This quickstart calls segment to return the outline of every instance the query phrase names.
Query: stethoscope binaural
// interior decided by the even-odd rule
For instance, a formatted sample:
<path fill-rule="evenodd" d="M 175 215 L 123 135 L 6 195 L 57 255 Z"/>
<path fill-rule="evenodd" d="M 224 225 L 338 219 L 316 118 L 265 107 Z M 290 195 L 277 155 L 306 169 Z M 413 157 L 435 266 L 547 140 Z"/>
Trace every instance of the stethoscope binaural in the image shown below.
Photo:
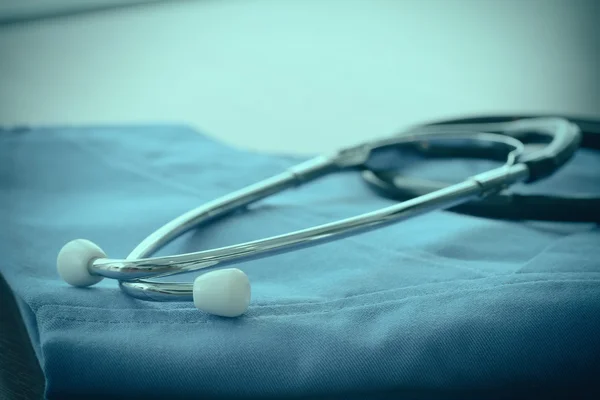
<path fill-rule="evenodd" d="M 528 118 L 502 124 L 501 130 L 487 129 L 483 133 L 480 125 L 474 130 L 467 124 L 448 129 L 443 125 L 419 127 L 400 135 L 347 148 L 330 155 L 320 156 L 291 168 L 287 171 L 203 205 L 176 218 L 149 235 L 124 259 L 109 259 L 101 249 L 90 241 L 80 239 L 69 242 L 61 250 L 57 259 L 58 274 L 69 284 L 80 287 L 91 286 L 106 278 L 116 279 L 124 293 L 139 299 L 153 301 L 192 301 L 197 308 L 211 314 L 228 317 L 240 316 L 248 309 L 251 297 L 250 283 L 245 273 L 236 268 L 221 268 L 230 265 L 308 247 L 366 232 L 435 210 L 448 208 L 496 194 L 517 182 L 530 183 L 551 175 L 572 157 L 580 145 L 581 133 L 577 125 L 561 118 Z M 423 148 L 435 141 L 478 144 L 483 147 L 505 152 L 506 161 L 502 166 L 471 177 L 463 181 L 372 212 L 314 227 L 254 241 L 198 252 L 161 257 L 150 257 L 159 249 L 188 230 L 244 208 L 253 203 L 286 189 L 298 186 L 333 172 L 348 169 L 377 171 L 387 169 L 393 161 L 397 148 L 405 146 L 419 146 Z M 205 269 L 217 269 L 198 276 L 194 282 L 162 282 L 150 279 L 196 271 Z M 532 135 L 546 143 L 542 148 L 531 152 L 526 152 L 523 142 Z"/>

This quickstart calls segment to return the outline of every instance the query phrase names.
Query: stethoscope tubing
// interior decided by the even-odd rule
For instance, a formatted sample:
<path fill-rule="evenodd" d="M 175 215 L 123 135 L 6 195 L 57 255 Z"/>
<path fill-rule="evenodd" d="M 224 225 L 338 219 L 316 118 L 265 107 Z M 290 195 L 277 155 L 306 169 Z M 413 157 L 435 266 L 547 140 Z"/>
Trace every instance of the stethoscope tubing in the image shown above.
<path fill-rule="evenodd" d="M 448 211 L 480 217 L 507 220 L 517 220 L 565 222 L 600 222 L 600 197 L 591 195 L 576 194 L 565 196 L 550 194 L 524 194 L 505 191 L 478 201 L 465 203 L 448 209 Z M 398 201 L 403 201 L 438 190 L 449 185 L 449 183 L 415 178 L 403 175 L 401 171 L 367 169 L 361 172 L 362 177 L 369 187 L 383 197 Z M 475 130 L 501 130 L 513 121 L 525 118 L 539 118 L 539 116 L 491 116 L 488 117 L 464 118 L 426 124 L 422 129 L 464 130 L 468 125 Z M 567 119 L 579 127 L 582 135 L 581 148 L 600 150 L 600 122 L 592 119 L 574 118 Z M 489 152 L 479 151 L 479 155 L 467 152 L 460 154 L 453 150 L 446 155 L 451 157 L 490 158 Z"/>

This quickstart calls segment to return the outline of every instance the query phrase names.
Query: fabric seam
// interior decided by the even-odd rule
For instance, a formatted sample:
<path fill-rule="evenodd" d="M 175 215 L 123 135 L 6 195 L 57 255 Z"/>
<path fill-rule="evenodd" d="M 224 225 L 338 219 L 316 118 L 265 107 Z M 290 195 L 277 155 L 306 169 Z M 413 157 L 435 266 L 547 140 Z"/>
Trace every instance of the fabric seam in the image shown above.
<path fill-rule="evenodd" d="M 512 286 L 520 286 L 550 283 L 596 283 L 600 282 L 600 278 L 594 279 L 540 279 L 521 282 L 512 282 L 504 283 L 485 288 L 477 288 L 457 290 L 450 290 L 420 295 L 407 296 L 397 299 L 393 299 L 366 304 L 347 306 L 342 306 L 333 310 L 316 311 L 312 310 L 307 310 L 306 312 L 265 314 L 258 316 L 245 316 L 244 319 L 259 319 L 273 317 L 285 317 L 307 315 L 318 315 L 350 310 L 403 302 L 421 298 L 426 298 L 461 293 L 471 293 L 484 292 L 496 289 Z M 201 321 L 161 321 L 129 320 L 125 321 L 106 319 L 81 319 L 58 316 L 52 316 L 51 319 L 57 319 L 78 321 L 82 322 L 117 323 L 163 323 L 176 324 L 199 323 L 207 323 L 207 320 Z M 265 306 L 261 307 L 253 306 L 256 308 L 261 308 L 265 309 L 274 308 L 282 308 L 286 306 L 309 305 L 324 305 L 346 299 L 343 298 L 336 301 L 305 304 L 304 303 L 280 305 L 279 307 Z M 77 308 L 78 306 L 52 304 L 38 307 L 37 312 L 55 306 L 71 309 Z M 195 307 L 177 309 L 189 311 L 195 310 Z M 162 310 L 154 309 L 149 311 L 154 313 L 164 311 Z M 104 308 L 95 308 L 98 310 L 111 310 Z M 126 311 L 131 309 L 116 309 Z M 133 309 L 137 311 L 145 311 L 140 309 Z M 84 308 L 94 309 L 94 307 L 86 307 Z"/>

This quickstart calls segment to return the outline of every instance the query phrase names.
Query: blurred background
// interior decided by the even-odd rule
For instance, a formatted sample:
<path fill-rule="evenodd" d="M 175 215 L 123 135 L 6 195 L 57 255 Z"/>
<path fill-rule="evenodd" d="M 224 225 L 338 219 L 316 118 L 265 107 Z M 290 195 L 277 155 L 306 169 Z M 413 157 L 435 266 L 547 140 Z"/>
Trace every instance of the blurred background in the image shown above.
<path fill-rule="evenodd" d="M 23 2 L 3 1 L 0 7 L 0 126 L 38 125 L 184 123 L 232 145 L 255 150 L 305 154 L 320 152 L 389 134 L 416 123 L 448 117 L 486 113 L 566 113 L 581 116 L 600 116 L 600 0 L 316 0 L 294 1 L 258 0 L 141 1 L 90 1 L 48 0 Z"/>

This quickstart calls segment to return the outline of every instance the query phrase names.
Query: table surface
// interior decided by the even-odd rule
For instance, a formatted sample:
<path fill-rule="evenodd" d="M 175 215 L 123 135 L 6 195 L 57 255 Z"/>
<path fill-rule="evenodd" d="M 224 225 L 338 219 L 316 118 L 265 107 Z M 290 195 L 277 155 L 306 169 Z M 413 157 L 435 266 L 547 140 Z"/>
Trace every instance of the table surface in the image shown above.
<path fill-rule="evenodd" d="M 486 1 L 458 0 L 348 1 L 334 0 L 290 2 L 261 0 L 174 2 L 0 26 L 0 125 L 103 124 L 166 122 L 183 122 L 236 146 L 264 151 L 315 153 L 389 134 L 421 121 L 467 114 L 498 112 L 540 112 L 600 115 L 600 35 L 595 25 L 600 18 L 600 2 L 593 0 L 527 0 Z"/>

